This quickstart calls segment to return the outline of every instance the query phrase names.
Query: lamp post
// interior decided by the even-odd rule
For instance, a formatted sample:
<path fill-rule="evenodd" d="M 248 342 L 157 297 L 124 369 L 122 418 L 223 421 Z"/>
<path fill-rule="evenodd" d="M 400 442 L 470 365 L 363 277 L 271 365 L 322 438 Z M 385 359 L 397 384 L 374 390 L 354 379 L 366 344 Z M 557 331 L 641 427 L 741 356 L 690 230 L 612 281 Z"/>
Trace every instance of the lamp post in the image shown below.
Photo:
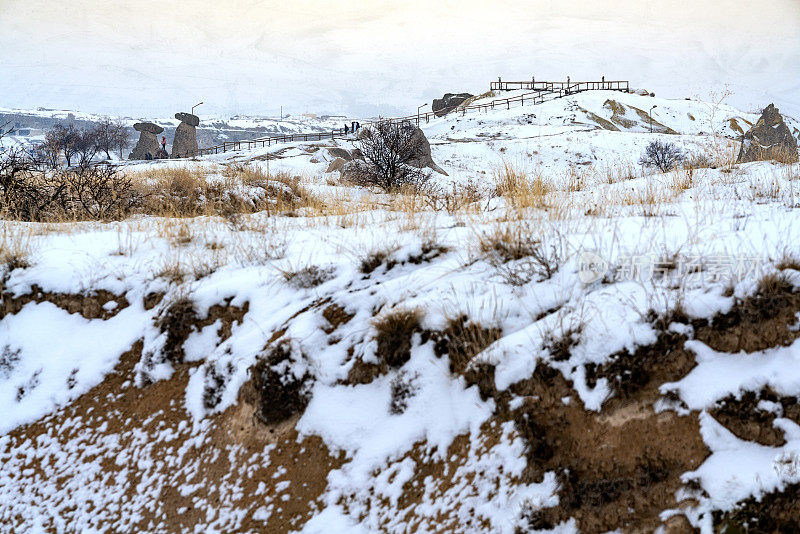
<path fill-rule="evenodd" d="M 204 104 L 202 103 L 204 102 L 199 102 L 199 103 L 193 106 L 192 106 L 191 110 L 191 114 L 194 115 L 194 109 L 200 105 Z"/>
<path fill-rule="evenodd" d="M 419 126 L 420 120 L 420 109 L 428 105 L 427 101 L 426 103 L 422 104 L 423 105 L 418 106 L 417 119 L 417 126 Z"/>
<path fill-rule="evenodd" d="M 657 106 L 658 105 L 654 105 L 650 108 L 649 112 L 650 124 L 650 133 L 654 132 L 653 131 L 653 125 L 652 110 L 656 108 Z"/>

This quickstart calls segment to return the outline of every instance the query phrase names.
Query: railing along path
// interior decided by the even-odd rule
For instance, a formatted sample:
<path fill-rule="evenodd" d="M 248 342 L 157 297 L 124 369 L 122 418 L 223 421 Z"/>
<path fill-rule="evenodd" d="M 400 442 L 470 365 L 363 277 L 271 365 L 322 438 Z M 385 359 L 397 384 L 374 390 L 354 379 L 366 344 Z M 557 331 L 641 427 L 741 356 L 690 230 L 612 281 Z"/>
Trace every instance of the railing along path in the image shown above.
<path fill-rule="evenodd" d="M 430 111 L 402 117 L 388 118 L 365 122 L 362 126 L 381 123 L 389 123 L 414 122 L 418 126 L 423 120 L 427 123 L 432 119 L 454 111 L 464 115 L 469 111 L 485 111 L 497 109 L 510 109 L 513 105 L 536 105 L 548 101 L 578 93 L 593 90 L 609 90 L 630 92 L 629 81 L 623 81 L 575 82 L 544 82 L 538 81 L 506 82 L 499 80 L 490 84 L 490 91 L 529 90 L 530 92 L 503 99 L 495 99 L 485 103 L 456 106 L 448 110 Z M 259 148 L 281 143 L 316 141 L 346 136 L 344 128 L 323 132 L 292 134 L 237 141 L 231 141 L 198 150 L 196 156 L 224 153 L 230 151 Z"/>

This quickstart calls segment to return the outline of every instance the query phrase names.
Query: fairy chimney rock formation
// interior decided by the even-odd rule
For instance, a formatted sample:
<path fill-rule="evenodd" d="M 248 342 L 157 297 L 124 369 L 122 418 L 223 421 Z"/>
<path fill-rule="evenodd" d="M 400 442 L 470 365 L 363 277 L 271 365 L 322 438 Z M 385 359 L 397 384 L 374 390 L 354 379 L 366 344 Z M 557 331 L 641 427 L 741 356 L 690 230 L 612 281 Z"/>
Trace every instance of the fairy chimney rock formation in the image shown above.
<path fill-rule="evenodd" d="M 175 114 L 175 118 L 181 121 L 176 130 L 172 148 L 172 158 L 190 157 L 195 155 L 198 149 L 196 133 L 196 128 L 199 124 L 199 117 L 188 113 L 180 112 Z"/>
<path fill-rule="evenodd" d="M 129 156 L 129 160 L 140 160 L 149 159 L 146 157 L 148 153 L 151 158 L 155 157 L 159 149 L 158 134 L 162 133 L 164 129 L 156 124 L 148 122 L 144 122 L 134 124 L 133 128 L 141 134 L 135 147 Z"/>
<path fill-rule="evenodd" d="M 743 163 L 764 160 L 775 160 L 788 163 L 798 161 L 798 155 L 797 142 L 774 104 L 770 104 L 763 110 L 762 115 L 754 126 L 744 134 L 740 151 L 737 159 L 737 163 Z"/>

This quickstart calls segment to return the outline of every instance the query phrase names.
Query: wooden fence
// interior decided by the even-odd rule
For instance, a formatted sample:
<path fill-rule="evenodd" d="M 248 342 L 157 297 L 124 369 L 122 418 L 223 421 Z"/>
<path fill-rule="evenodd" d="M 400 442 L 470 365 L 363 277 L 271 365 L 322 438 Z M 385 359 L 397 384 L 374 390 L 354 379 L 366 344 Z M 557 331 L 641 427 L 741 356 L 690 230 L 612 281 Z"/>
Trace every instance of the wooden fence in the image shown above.
<path fill-rule="evenodd" d="M 208 148 L 198 149 L 196 155 L 200 156 L 203 155 L 216 154 L 245 149 L 251 149 L 269 146 L 273 144 L 306 141 L 317 141 L 325 139 L 334 139 L 335 137 L 344 135 L 344 129 L 335 129 L 329 132 L 293 134 L 279 136 L 258 138 L 257 139 L 225 142 L 219 145 L 213 146 Z"/>
<path fill-rule="evenodd" d="M 485 111 L 497 109 L 510 109 L 513 105 L 532 105 L 586 91 L 599 90 L 630 91 L 628 81 L 608 81 L 604 79 L 598 82 L 538 82 L 533 80 L 522 82 L 504 82 L 500 79 L 491 83 L 491 90 L 530 90 L 530 92 L 503 99 L 496 99 L 489 102 L 456 107 L 449 113 L 460 112 L 463 116 L 469 111 Z M 208 148 L 199 149 L 196 155 L 217 154 L 237 150 L 258 148 L 280 143 L 334 139 L 345 135 L 344 129 L 335 129 L 329 132 L 284 135 L 273 137 L 266 137 L 250 140 L 225 142 Z M 361 124 L 365 126 L 372 124 L 412 122 L 418 126 L 423 120 L 426 124 L 432 119 L 441 116 L 442 110 L 436 112 L 430 111 L 402 117 L 390 118 L 382 118 Z"/>
<path fill-rule="evenodd" d="M 584 82 L 571 82 L 569 79 L 565 82 L 558 82 L 536 81 L 532 79 L 529 81 L 522 81 L 504 82 L 499 77 L 497 82 L 491 82 L 490 86 L 490 90 L 508 91 L 513 90 L 547 91 L 562 90 L 568 91 L 568 94 L 590 90 L 606 90 L 629 91 L 629 81 L 625 80 L 619 81 L 606 81 L 604 78 L 600 81 Z"/>

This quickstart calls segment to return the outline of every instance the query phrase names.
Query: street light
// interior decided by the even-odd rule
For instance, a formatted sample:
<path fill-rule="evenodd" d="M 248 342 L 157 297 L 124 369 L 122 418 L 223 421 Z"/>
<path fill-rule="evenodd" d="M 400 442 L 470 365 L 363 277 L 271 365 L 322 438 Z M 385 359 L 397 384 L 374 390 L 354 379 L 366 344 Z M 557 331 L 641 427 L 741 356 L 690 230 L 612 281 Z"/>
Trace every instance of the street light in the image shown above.
<path fill-rule="evenodd" d="M 658 105 L 654 105 L 650 108 L 649 112 L 650 122 L 650 133 L 654 132 L 653 131 L 653 125 L 652 110 L 656 108 L 657 106 Z"/>
<path fill-rule="evenodd" d="M 191 110 L 191 114 L 194 115 L 194 109 L 200 105 L 204 104 L 201 102 L 197 104 L 193 106 L 192 106 Z"/>
<path fill-rule="evenodd" d="M 428 105 L 428 103 L 427 102 L 422 105 L 418 106 L 417 121 L 417 126 L 419 126 L 420 118 L 420 109 Z"/>

